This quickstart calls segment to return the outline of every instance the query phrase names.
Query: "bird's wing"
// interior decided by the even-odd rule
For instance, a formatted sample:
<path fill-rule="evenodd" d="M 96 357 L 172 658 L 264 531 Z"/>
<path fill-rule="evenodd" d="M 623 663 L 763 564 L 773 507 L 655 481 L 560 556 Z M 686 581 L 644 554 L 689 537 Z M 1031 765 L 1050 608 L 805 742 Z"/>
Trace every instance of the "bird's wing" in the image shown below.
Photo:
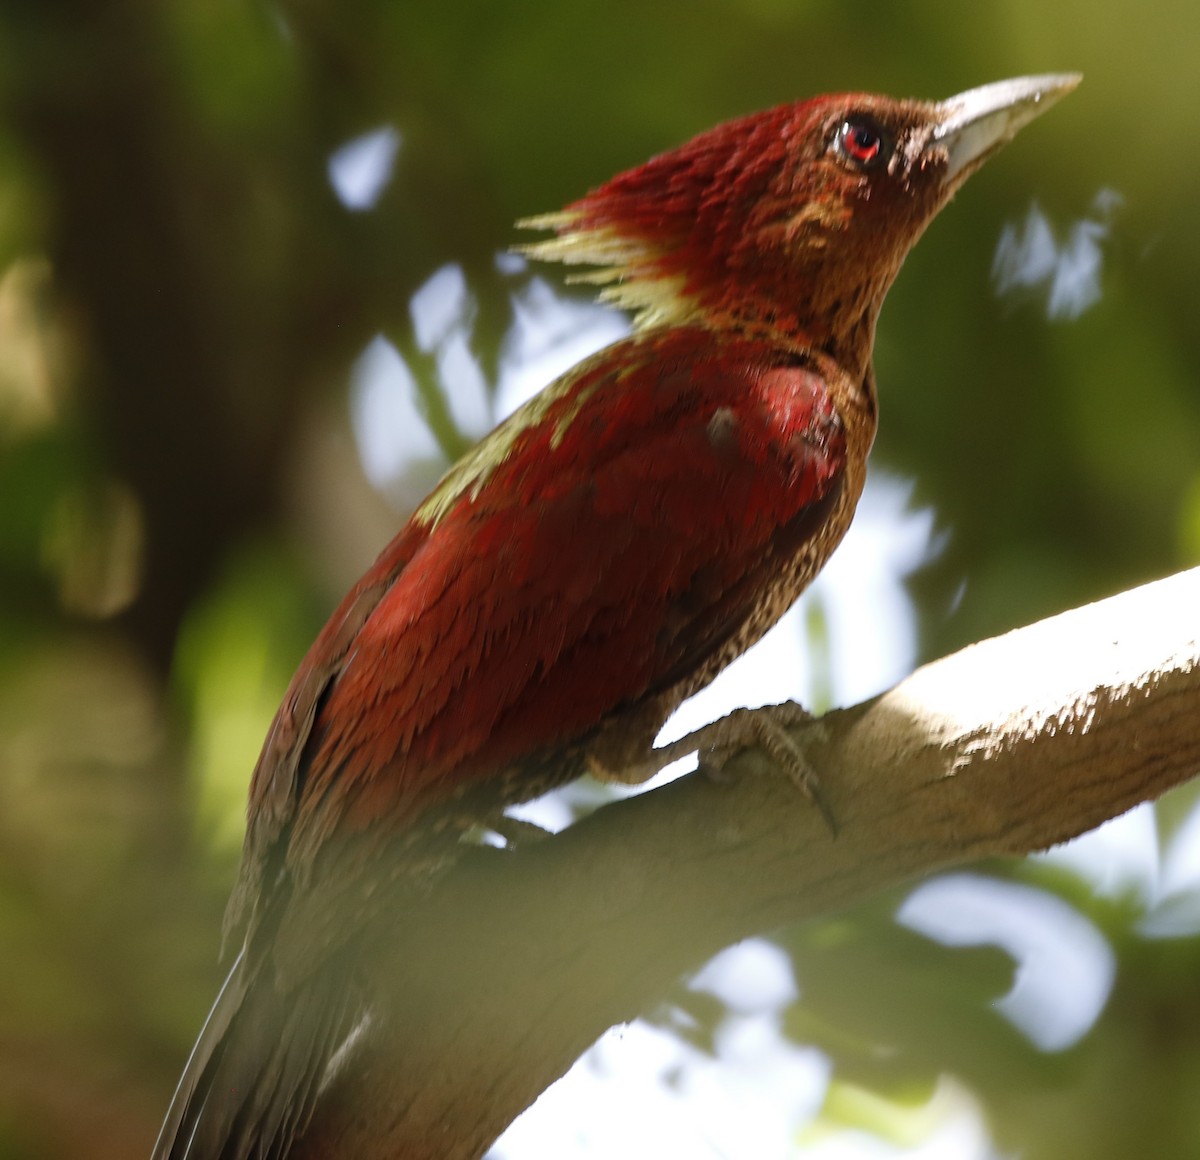
<path fill-rule="evenodd" d="M 304 863 L 335 828 L 344 834 L 382 819 L 400 824 L 462 785 L 497 775 L 526 757 L 584 737 L 607 717 L 683 680 L 709 660 L 757 608 L 764 571 L 783 567 L 812 533 L 840 486 L 846 453 L 843 426 L 815 361 L 746 339 L 719 338 L 701 329 L 678 329 L 626 339 L 575 368 L 495 431 L 452 472 L 343 601 L 294 676 L 254 772 L 242 874 L 229 911 L 229 928 L 239 930 L 285 864 Z"/>
<path fill-rule="evenodd" d="M 247 827 L 239 875 L 226 910 L 224 926 L 224 946 L 233 946 L 260 909 L 265 881 L 279 871 L 303 789 L 306 749 L 312 739 L 314 724 L 327 693 L 342 670 L 365 623 L 425 538 L 425 530 L 410 523 L 395 537 L 345 597 L 321 631 L 293 677 L 272 722 L 252 776 L 247 814 Z"/>
<path fill-rule="evenodd" d="M 619 343 L 560 382 L 529 420 L 497 431 L 503 457 L 482 455 L 425 514 L 424 535 L 357 631 L 322 696 L 304 756 L 304 782 L 293 841 L 318 841 L 335 825 L 404 816 L 466 781 L 483 780 L 526 756 L 584 736 L 607 716 L 684 677 L 735 631 L 755 607 L 759 570 L 780 564 L 781 544 L 793 554 L 839 485 L 845 456 L 844 432 L 824 379 L 802 360 L 744 340 L 719 340 L 697 329 Z"/>

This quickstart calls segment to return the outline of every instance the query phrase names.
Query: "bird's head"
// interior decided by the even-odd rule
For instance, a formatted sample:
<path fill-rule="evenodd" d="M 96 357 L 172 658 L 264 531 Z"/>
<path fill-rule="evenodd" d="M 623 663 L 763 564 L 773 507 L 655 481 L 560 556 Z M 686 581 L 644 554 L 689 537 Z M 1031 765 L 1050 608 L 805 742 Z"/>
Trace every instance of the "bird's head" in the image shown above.
<path fill-rule="evenodd" d="M 612 179 L 560 212 L 526 220 L 524 227 L 553 229 L 558 236 L 523 248 L 533 257 L 598 267 L 577 279 L 603 284 L 602 297 L 635 312 L 637 325 L 686 324 L 767 328 L 783 337 L 802 336 L 850 365 L 868 359 L 877 311 L 908 250 L 965 179 L 1023 126 L 1079 83 L 1076 74 L 1011 79 L 975 89 L 937 103 L 857 93 L 828 95 L 778 107 L 717 126 L 682 145 Z"/>

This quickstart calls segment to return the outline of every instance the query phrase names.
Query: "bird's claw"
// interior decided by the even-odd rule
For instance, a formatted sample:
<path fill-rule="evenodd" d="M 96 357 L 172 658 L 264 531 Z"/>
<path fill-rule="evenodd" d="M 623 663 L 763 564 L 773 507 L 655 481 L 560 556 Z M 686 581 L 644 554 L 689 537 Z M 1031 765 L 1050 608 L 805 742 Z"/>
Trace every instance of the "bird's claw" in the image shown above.
<path fill-rule="evenodd" d="M 781 769 L 820 813 L 833 835 L 838 833 L 837 822 L 821 790 L 819 780 L 803 748 L 791 736 L 790 730 L 801 724 L 813 724 L 814 718 L 794 701 L 753 710 L 739 709 L 667 746 L 663 752 L 672 754 L 668 760 L 674 760 L 688 752 L 697 752 L 700 770 L 715 780 L 725 780 L 727 763 L 737 754 L 750 747 L 758 747 Z"/>

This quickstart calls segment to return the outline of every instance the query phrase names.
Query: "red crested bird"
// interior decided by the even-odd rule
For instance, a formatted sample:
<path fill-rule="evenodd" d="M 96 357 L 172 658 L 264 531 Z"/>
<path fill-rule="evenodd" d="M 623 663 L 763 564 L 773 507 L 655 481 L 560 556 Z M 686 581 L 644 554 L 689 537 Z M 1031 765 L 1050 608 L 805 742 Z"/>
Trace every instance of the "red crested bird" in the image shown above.
<path fill-rule="evenodd" d="M 533 257 L 589 265 L 605 299 L 635 312 L 635 333 L 575 366 L 513 415 L 454 466 L 338 607 L 295 674 L 253 772 L 242 866 L 226 922 L 243 946 L 186 1067 L 154 1151 L 154 1160 L 282 1158 L 307 1124 L 331 1060 L 369 1010 L 357 962 L 406 896 L 452 862 L 462 829 L 587 771 L 624 781 L 642 780 L 687 748 L 781 740 L 759 714 L 655 751 L 652 741 L 670 713 L 762 635 L 810 583 L 847 530 L 862 488 L 878 410 L 871 359 L 877 312 L 908 250 L 965 179 L 1023 126 L 1079 82 L 1074 74 L 1001 81 L 937 103 L 844 93 L 788 104 L 721 125 L 607 182 L 561 212 L 522 223 L 557 235 L 525 249 Z"/>

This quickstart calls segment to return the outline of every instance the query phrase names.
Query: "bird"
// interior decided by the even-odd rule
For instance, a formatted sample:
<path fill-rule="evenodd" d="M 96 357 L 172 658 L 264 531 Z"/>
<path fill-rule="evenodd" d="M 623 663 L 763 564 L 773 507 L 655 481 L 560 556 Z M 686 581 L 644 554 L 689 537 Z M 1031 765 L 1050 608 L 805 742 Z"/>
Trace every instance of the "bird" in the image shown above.
<path fill-rule="evenodd" d="M 294 673 L 251 778 L 242 863 L 226 917 L 227 941 L 241 948 L 183 1072 L 153 1152 L 153 1160 L 282 1160 L 306 1128 L 334 1060 L 372 1009 L 358 963 L 378 933 L 402 922 L 403 904 L 453 866 L 469 827 L 487 825 L 509 807 L 583 774 L 638 783 L 685 750 L 782 743 L 787 707 L 726 719 L 671 746 L 653 747 L 666 717 L 777 622 L 817 574 L 847 531 L 862 489 L 879 410 L 872 352 L 879 310 L 907 252 L 968 177 L 1026 124 L 1078 84 L 1077 73 L 1001 80 L 935 103 L 854 92 L 815 96 L 728 121 L 605 182 L 562 210 L 518 223 L 550 234 L 523 247 L 528 257 L 582 267 L 604 300 L 633 314 L 633 333 L 577 364 L 513 414 L 451 468 L 339 605 Z M 794 753 L 803 788 L 817 798 L 817 782 Z"/>

